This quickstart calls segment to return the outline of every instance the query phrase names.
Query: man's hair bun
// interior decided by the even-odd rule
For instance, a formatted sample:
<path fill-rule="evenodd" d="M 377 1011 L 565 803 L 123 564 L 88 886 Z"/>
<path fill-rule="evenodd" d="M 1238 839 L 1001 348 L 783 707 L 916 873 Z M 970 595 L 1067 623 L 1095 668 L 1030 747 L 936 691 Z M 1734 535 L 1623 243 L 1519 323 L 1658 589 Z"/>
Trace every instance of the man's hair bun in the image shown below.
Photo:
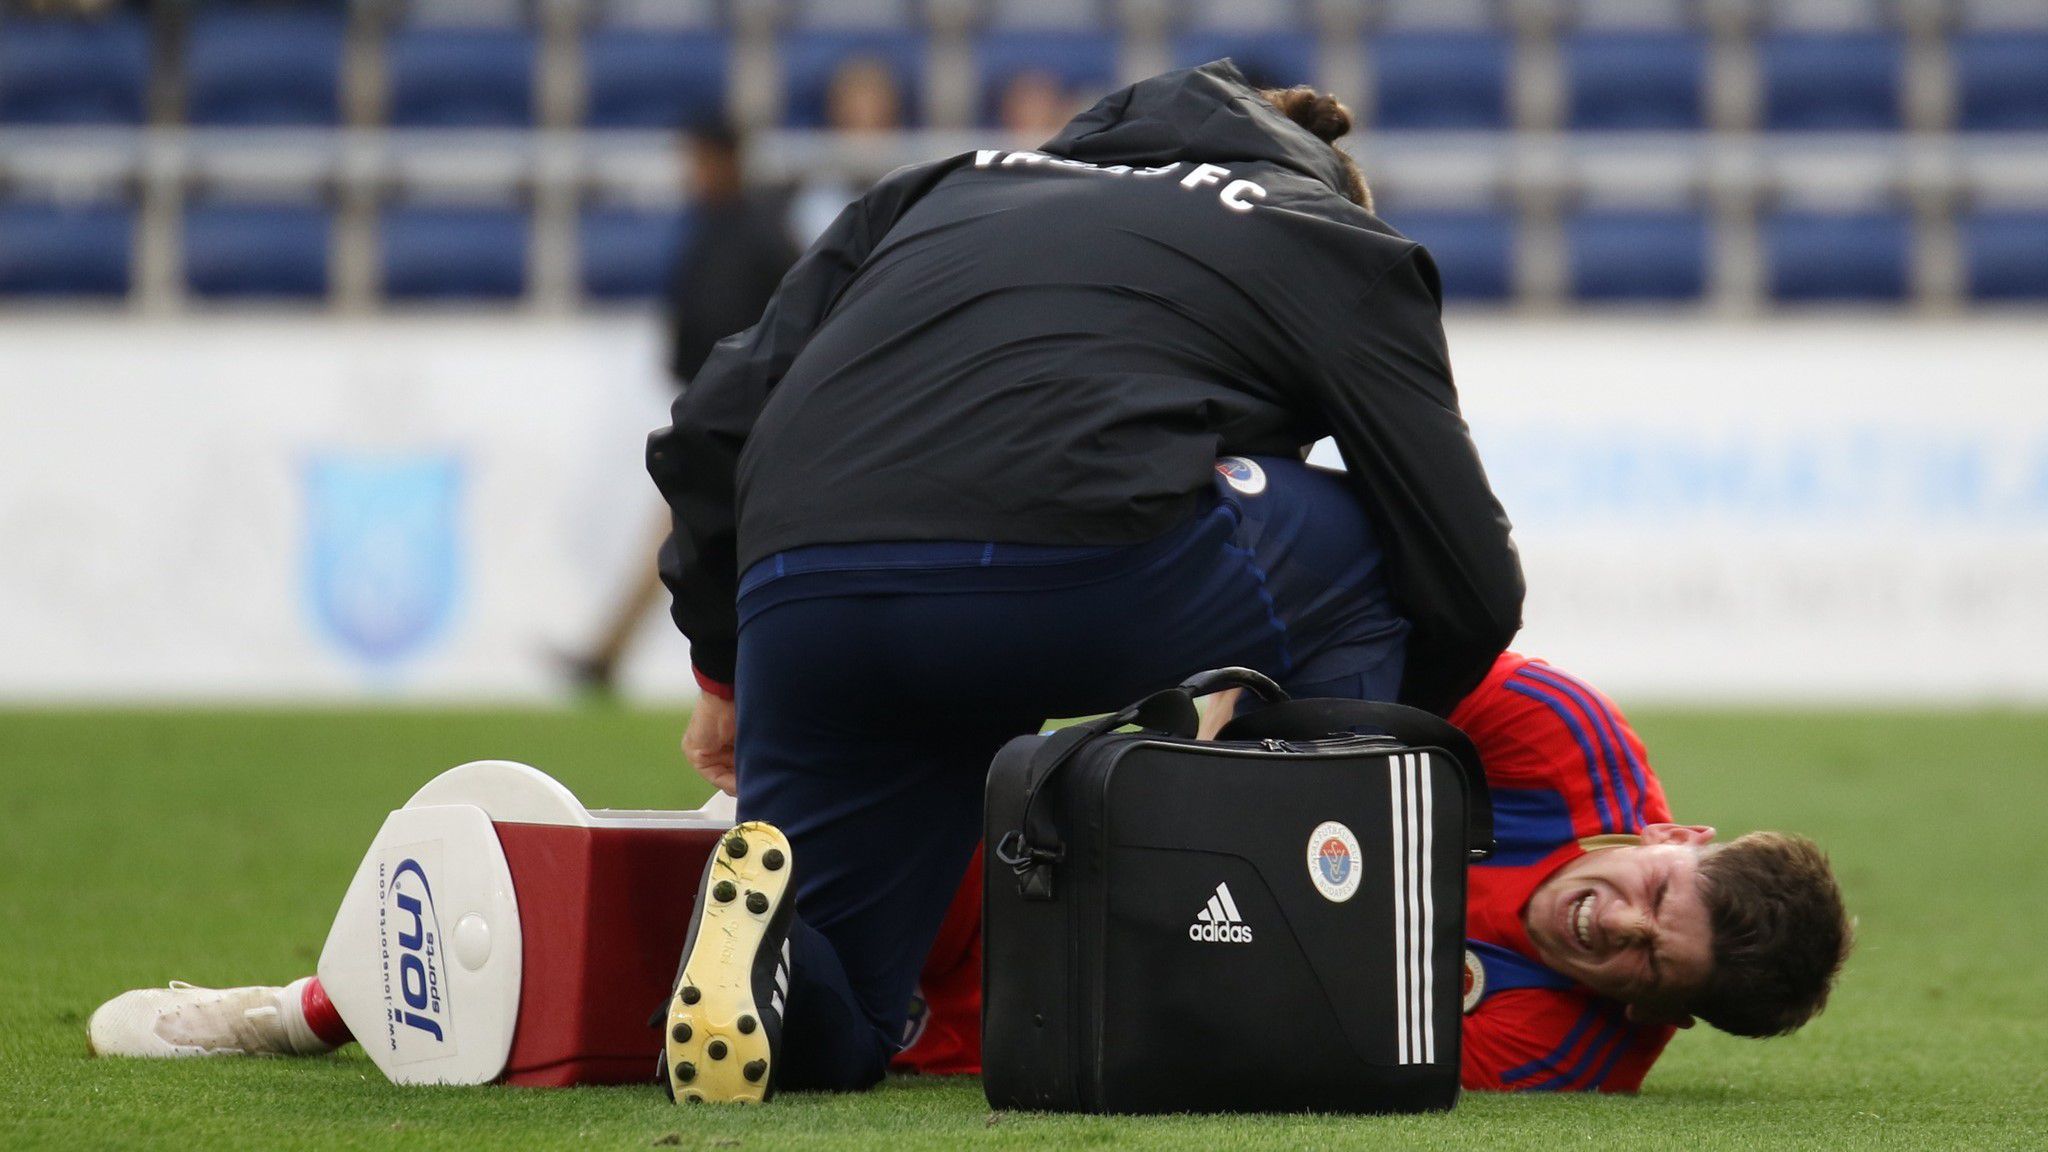
<path fill-rule="evenodd" d="M 1349 110 L 1333 96 L 1304 85 L 1286 89 L 1263 90 L 1260 94 L 1291 120 L 1303 127 L 1323 141 L 1333 143 L 1350 132 L 1353 122 Z"/>

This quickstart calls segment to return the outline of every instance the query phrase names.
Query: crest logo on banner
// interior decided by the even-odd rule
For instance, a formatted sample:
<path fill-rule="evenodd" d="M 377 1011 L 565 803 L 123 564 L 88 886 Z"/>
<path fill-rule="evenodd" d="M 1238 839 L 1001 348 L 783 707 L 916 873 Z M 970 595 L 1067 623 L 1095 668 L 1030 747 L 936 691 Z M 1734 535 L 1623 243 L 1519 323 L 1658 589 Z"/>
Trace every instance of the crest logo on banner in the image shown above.
<path fill-rule="evenodd" d="M 460 583 L 461 461 L 451 453 L 425 455 L 320 456 L 305 466 L 307 587 L 314 618 L 327 636 L 367 662 L 384 665 L 415 653 L 441 630 L 450 618 Z"/>

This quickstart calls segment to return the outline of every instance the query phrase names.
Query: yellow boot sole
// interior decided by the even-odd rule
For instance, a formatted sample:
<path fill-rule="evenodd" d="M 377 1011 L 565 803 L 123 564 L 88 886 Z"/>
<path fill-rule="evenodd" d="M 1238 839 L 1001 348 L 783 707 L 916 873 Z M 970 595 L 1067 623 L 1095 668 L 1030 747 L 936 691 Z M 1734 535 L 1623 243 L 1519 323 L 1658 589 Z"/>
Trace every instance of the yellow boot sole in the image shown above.
<path fill-rule="evenodd" d="M 785 907 L 790 897 L 791 853 L 787 838 L 770 824 L 751 822 L 738 825 L 722 839 L 709 860 L 680 980 L 666 1015 L 664 1080 L 676 1102 L 761 1103 L 771 1091 L 775 1055 L 763 1009 L 773 1013 L 778 1034 L 786 987 L 778 987 L 772 975 L 762 989 L 756 975 L 759 965 L 779 963 L 789 917 Z M 776 957 L 763 957 L 764 947 L 776 950 Z"/>

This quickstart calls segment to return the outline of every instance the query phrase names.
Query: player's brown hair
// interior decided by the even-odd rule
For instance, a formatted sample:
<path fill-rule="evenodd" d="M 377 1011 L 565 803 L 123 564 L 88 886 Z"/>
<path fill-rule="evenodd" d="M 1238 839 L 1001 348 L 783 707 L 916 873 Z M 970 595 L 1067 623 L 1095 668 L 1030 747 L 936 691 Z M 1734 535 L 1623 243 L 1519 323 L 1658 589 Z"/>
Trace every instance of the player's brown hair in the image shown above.
<path fill-rule="evenodd" d="M 1333 96 L 1305 85 L 1291 88 L 1261 90 L 1259 95 L 1294 122 L 1325 142 L 1342 162 L 1346 176 L 1345 194 L 1349 199 L 1370 211 L 1373 207 L 1372 195 L 1354 159 L 1344 150 L 1336 146 L 1336 141 L 1350 132 L 1353 122 L 1349 109 Z"/>
<path fill-rule="evenodd" d="M 1689 1012 L 1724 1031 L 1753 1038 L 1783 1035 L 1799 1028 L 1822 1010 L 1853 943 L 1853 930 L 1829 861 L 1816 844 L 1803 837 L 1776 832 L 1753 832 L 1709 852 L 1699 864 L 1699 879 L 1712 930 L 1713 969 L 1706 984 L 1689 1004 Z"/>

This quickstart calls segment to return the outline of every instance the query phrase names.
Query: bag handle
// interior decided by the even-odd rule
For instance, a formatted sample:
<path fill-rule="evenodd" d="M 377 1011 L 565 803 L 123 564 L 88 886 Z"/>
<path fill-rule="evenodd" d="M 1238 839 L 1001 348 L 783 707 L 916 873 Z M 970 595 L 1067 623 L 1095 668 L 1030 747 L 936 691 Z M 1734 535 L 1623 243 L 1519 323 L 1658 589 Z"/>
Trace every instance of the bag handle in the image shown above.
<path fill-rule="evenodd" d="M 1052 867 L 1064 861 L 1066 849 L 1050 816 L 1037 801 L 1056 776 L 1084 744 L 1130 723 L 1180 738 L 1193 738 L 1199 730 L 1199 715 L 1193 703 L 1194 698 L 1232 687 L 1248 688 L 1271 704 L 1287 702 L 1287 694 L 1270 678 L 1249 668 L 1231 667 L 1198 673 L 1176 687 L 1159 691 L 1111 715 L 1065 728 L 1049 737 L 1034 754 L 1025 778 L 1025 798 L 1019 827 L 1006 832 L 995 847 L 995 856 L 1017 874 L 1020 892 L 1028 900 L 1052 899 Z"/>
<path fill-rule="evenodd" d="M 1483 860 L 1491 855 L 1495 844 L 1492 807 L 1481 758 L 1468 736 L 1449 722 L 1429 712 L 1394 703 L 1325 698 L 1285 701 L 1236 717 L 1218 733 L 1217 740 L 1314 740 L 1361 725 L 1378 729 L 1407 745 L 1441 747 L 1457 762 L 1466 800 L 1466 838 L 1470 860 Z"/>
<path fill-rule="evenodd" d="M 1193 699 L 1231 688 L 1247 688 L 1270 705 L 1286 702 L 1291 698 L 1274 680 L 1252 669 L 1232 666 L 1198 673 L 1184 681 L 1177 689 Z"/>

